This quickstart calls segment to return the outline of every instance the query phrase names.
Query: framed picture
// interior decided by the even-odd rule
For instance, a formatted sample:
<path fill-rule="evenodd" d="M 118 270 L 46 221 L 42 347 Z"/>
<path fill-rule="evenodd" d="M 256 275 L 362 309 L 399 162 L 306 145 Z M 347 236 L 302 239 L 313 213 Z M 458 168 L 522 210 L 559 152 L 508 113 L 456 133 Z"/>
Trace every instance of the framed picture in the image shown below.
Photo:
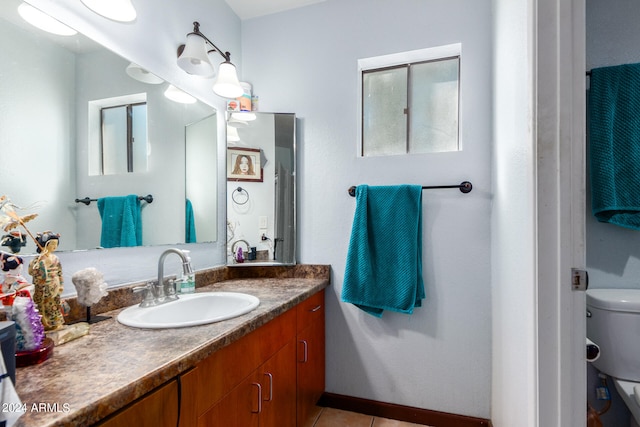
<path fill-rule="evenodd" d="M 231 147 L 227 149 L 227 181 L 244 181 L 263 182 L 263 169 L 261 163 L 261 149 Z"/>

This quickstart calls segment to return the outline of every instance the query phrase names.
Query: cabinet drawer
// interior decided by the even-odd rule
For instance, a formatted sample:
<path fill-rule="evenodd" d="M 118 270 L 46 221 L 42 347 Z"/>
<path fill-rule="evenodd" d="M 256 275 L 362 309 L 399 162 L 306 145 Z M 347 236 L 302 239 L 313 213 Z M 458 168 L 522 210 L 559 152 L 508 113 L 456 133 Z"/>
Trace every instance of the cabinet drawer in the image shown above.
<path fill-rule="evenodd" d="M 296 307 L 297 311 L 297 332 L 301 331 L 312 322 L 324 319 L 324 306 L 325 302 L 324 295 L 324 290 L 322 290 L 306 300 L 302 302 Z"/>

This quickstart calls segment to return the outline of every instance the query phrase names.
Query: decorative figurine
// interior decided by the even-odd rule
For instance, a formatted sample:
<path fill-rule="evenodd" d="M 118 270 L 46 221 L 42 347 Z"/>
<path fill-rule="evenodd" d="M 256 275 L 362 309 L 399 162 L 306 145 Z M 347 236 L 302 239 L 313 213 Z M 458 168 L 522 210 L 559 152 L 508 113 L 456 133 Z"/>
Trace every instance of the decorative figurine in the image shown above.
<path fill-rule="evenodd" d="M 35 306 L 31 297 L 33 286 L 22 275 L 23 259 L 16 255 L 0 252 L 0 269 L 5 273 L 2 282 L 2 295 L 0 299 L 9 320 L 13 320 L 16 324 L 16 348 L 17 352 L 37 350 L 44 340 L 44 330 L 39 313 Z"/>
<path fill-rule="evenodd" d="M 5 273 L 1 283 L 1 291 L 3 295 L 0 297 L 3 307 L 11 306 L 15 297 L 20 296 L 31 298 L 33 287 L 22 275 L 23 263 L 23 259 L 19 256 L 2 252 L 0 252 L 0 269 Z"/>
<path fill-rule="evenodd" d="M 11 234 L 3 236 L 2 240 L 2 244 L 5 245 L 5 238 L 12 235 L 14 232 L 10 231 L 18 227 L 22 227 L 35 243 L 35 238 L 26 226 L 26 223 L 34 219 L 39 215 L 35 214 L 28 214 L 22 216 L 18 214 L 17 210 L 22 210 L 22 208 L 14 204 L 5 194 L 0 197 L 0 226 L 5 232 L 9 232 Z M 22 233 L 18 232 L 15 236 L 19 235 L 22 240 Z"/>
<path fill-rule="evenodd" d="M 11 252 L 15 254 L 19 253 L 22 247 L 26 246 L 26 239 L 27 235 L 16 230 L 14 230 L 1 237 L 0 242 L 1 246 L 5 246 L 9 248 Z"/>
<path fill-rule="evenodd" d="M 60 296 L 64 288 L 62 270 L 58 257 L 52 253 L 58 248 L 59 235 L 47 230 L 43 233 L 37 233 L 35 240 L 38 246 L 37 252 L 40 254 L 30 262 L 28 271 L 33 278 L 33 283 L 35 287 L 33 298 L 42 317 L 42 321 L 45 331 L 53 331 L 64 327 L 64 321 Z"/>

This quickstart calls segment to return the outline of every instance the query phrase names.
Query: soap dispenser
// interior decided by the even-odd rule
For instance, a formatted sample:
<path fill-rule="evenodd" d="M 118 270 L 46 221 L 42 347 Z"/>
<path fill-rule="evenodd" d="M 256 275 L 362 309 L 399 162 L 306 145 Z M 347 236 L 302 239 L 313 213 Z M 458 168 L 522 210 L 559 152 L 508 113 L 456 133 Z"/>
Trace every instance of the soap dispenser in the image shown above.
<path fill-rule="evenodd" d="M 191 293 L 195 293 L 195 273 L 191 272 L 182 275 L 181 279 L 179 282 L 179 292 L 183 294 Z M 190 251 L 188 250 L 182 250 L 190 265 L 191 264 Z"/>

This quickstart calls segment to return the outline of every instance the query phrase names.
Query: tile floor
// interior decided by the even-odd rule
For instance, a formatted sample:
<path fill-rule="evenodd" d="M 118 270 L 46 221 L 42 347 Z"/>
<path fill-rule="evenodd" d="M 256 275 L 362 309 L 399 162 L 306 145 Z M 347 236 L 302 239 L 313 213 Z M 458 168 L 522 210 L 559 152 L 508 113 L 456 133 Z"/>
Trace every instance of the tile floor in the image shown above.
<path fill-rule="evenodd" d="M 416 427 L 421 425 L 412 423 L 399 421 L 362 414 L 331 408 L 316 407 L 317 411 L 307 422 L 304 427 Z"/>

